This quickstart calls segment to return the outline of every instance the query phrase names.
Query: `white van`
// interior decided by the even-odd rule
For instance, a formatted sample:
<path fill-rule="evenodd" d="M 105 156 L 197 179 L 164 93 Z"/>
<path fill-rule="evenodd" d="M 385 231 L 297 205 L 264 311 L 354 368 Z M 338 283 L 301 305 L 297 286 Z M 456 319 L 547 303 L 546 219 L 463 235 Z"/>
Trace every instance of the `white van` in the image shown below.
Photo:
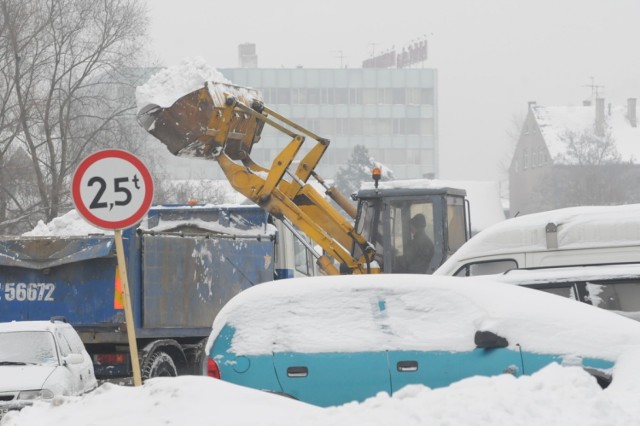
<path fill-rule="evenodd" d="M 559 266 L 630 263 L 640 262 L 640 203 L 630 205 L 610 206 L 573 207 L 517 217 L 500 222 L 480 232 L 468 241 L 434 272 L 435 275 L 446 275 L 465 276 L 495 274 L 518 268 L 531 268 Z"/>

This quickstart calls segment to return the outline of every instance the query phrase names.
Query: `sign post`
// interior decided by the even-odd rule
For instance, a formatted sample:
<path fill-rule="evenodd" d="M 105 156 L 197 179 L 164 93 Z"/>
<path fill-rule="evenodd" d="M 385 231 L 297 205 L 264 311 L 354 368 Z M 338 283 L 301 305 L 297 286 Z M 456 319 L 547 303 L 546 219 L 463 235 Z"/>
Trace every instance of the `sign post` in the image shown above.
<path fill-rule="evenodd" d="M 153 197 L 153 181 L 148 170 L 142 161 L 132 154 L 124 150 L 108 149 L 91 154 L 80 163 L 72 177 L 72 197 L 78 213 L 87 221 L 97 227 L 114 231 L 118 269 L 122 286 L 126 325 L 133 373 L 134 385 L 139 387 L 142 383 L 135 332 L 134 320 L 128 282 L 121 230 L 131 227 L 140 222 L 150 208 Z"/>

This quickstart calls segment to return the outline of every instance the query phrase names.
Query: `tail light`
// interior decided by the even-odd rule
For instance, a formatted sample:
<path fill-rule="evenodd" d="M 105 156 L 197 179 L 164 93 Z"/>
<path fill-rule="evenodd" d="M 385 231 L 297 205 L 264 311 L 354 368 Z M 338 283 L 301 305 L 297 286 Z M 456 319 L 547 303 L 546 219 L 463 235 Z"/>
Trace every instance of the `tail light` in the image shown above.
<path fill-rule="evenodd" d="M 207 375 L 214 378 L 219 379 L 221 378 L 220 370 L 218 365 L 217 364 L 212 358 L 208 357 L 207 360 Z"/>

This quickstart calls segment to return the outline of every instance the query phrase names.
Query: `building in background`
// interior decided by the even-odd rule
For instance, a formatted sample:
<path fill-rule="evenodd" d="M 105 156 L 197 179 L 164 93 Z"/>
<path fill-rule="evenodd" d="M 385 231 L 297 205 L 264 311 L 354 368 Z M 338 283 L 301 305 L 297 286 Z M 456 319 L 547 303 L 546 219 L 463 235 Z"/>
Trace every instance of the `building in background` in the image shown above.
<path fill-rule="evenodd" d="M 319 174 L 326 178 L 334 177 L 339 167 L 345 165 L 354 146 L 360 144 L 366 147 L 373 158 L 391 168 L 397 179 L 431 177 L 438 177 L 438 145 L 437 70 L 428 68 L 359 68 L 315 69 L 255 68 L 249 64 L 257 63 L 257 54 L 254 62 L 243 59 L 246 52 L 256 52 L 242 44 L 239 48 L 240 56 L 240 68 L 220 69 L 224 76 L 237 85 L 254 87 L 262 92 L 266 103 L 270 108 L 319 135 L 330 140 L 331 144 L 318 168 Z M 261 141 L 253 147 L 252 158 L 260 164 L 270 164 L 280 150 L 286 146 L 290 140 L 281 133 L 265 128 Z"/>
<path fill-rule="evenodd" d="M 605 104 L 605 99 L 598 97 L 595 102 L 585 101 L 581 106 L 541 106 L 531 102 L 509 170 L 510 208 L 512 216 L 566 207 L 586 205 L 609 205 L 635 203 L 640 202 L 640 190 L 637 183 L 640 178 L 640 129 L 637 122 L 636 98 L 627 99 L 626 105 Z"/>

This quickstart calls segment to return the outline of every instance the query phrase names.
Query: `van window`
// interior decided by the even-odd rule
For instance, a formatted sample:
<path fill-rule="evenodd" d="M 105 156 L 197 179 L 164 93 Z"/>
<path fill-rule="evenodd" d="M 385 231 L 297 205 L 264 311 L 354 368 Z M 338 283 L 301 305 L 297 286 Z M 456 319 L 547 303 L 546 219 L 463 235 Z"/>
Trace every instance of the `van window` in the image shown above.
<path fill-rule="evenodd" d="M 481 262 L 469 263 L 465 265 L 456 272 L 454 276 L 472 276 L 498 274 L 503 273 L 511 269 L 517 269 L 519 264 L 513 259 L 500 259 L 496 260 L 486 261 Z"/>
<path fill-rule="evenodd" d="M 551 285 L 547 284 L 541 285 L 525 285 L 523 286 L 543 291 L 548 293 L 575 300 L 579 300 L 575 287 L 573 283 L 565 283 L 563 284 Z"/>
<path fill-rule="evenodd" d="M 592 305 L 605 309 L 627 312 L 640 312 L 640 281 L 634 279 L 634 281 L 614 283 L 587 283 L 586 286 L 588 293 L 588 299 Z"/>

